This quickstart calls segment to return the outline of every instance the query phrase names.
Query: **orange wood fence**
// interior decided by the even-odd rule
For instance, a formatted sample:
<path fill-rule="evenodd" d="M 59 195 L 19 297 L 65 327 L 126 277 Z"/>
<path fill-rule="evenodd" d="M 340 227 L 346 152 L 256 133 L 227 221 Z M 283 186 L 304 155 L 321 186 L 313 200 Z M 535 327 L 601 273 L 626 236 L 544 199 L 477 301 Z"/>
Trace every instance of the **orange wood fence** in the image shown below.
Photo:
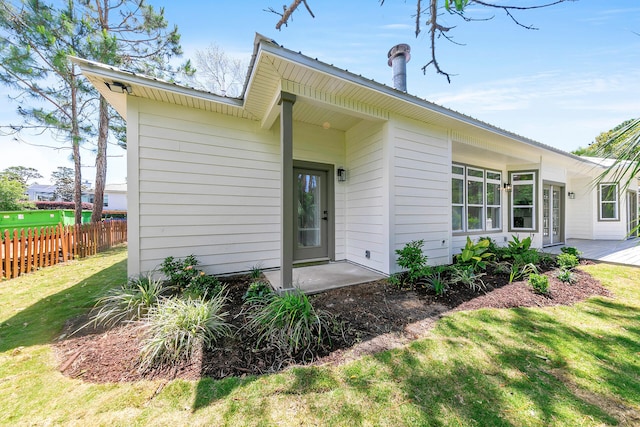
<path fill-rule="evenodd" d="M 127 222 L 120 220 L 112 220 L 97 223 L 68 226 L 61 225 L 48 227 L 14 230 L 12 235 L 6 229 L 0 243 L 0 268 L 2 273 L 0 278 L 11 279 L 38 269 L 77 258 L 82 258 L 108 249 L 115 245 L 126 242 L 127 236 Z"/>

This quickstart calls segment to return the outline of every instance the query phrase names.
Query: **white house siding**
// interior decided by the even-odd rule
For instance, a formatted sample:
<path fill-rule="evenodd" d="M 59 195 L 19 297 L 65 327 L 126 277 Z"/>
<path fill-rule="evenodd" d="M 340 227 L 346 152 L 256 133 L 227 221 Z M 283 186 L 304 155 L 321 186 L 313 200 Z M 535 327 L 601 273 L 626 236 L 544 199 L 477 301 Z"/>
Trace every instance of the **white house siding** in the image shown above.
<path fill-rule="evenodd" d="M 345 133 L 339 130 L 329 129 L 296 122 L 293 131 L 293 159 L 334 165 L 334 171 L 339 167 L 345 167 Z M 334 179 L 334 186 L 335 196 L 334 200 L 335 214 L 335 260 L 346 260 L 345 214 L 345 195 L 346 183 L 337 182 L 335 173 L 330 179 Z M 279 132 L 279 128 L 274 131 Z"/>
<path fill-rule="evenodd" d="M 190 254 L 196 255 L 205 271 L 214 274 L 244 271 L 257 264 L 266 268 L 279 266 L 280 217 L 279 210 L 279 141 L 277 132 L 260 130 L 259 123 L 151 101 L 140 101 L 140 112 L 137 117 L 139 134 L 137 156 L 129 156 L 129 163 L 137 163 L 139 179 L 139 223 L 138 227 L 139 239 L 139 270 L 144 271 L 155 269 L 166 256 L 183 257 Z"/>
<path fill-rule="evenodd" d="M 346 132 L 346 166 L 348 179 L 345 186 L 346 212 L 345 230 L 347 259 L 381 272 L 388 273 L 388 215 L 387 205 L 388 197 L 388 183 L 384 180 L 383 149 L 383 141 L 386 135 L 386 127 L 385 123 L 363 122 Z M 370 251 L 370 259 L 365 256 L 365 251 Z"/>
<path fill-rule="evenodd" d="M 127 211 L 127 193 L 119 193 L 113 192 L 113 193 L 105 191 L 105 195 L 108 196 L 108 206 L 104 209 L 113 210 L 122 210 Z"/>
<path fill-rule="evenodd" d="M 449 141 L 446 130 L 406 119 L 397 119 L 390 122 L 390 142 L 392 146 L 392 207 L 390 249 L 390 261 L 392 272 L 398 271 L 395 250 L 414 240 L 424 240 L 423 248 L 430 264 L 446 264 L 450 262 L 449 248 L 451 237 L 451 153 Z"/>
<path fill-rule="evenodd" d="M 566 238 L 589 239 L 593 239 L 594 215 L 598 215 L 593 207 L 597 204 L 597 198 L 590 178 L 579 177 L 568 180 L 566 191 L 575 193 L 575 199 L 567 199 L 566 204 Z"/>

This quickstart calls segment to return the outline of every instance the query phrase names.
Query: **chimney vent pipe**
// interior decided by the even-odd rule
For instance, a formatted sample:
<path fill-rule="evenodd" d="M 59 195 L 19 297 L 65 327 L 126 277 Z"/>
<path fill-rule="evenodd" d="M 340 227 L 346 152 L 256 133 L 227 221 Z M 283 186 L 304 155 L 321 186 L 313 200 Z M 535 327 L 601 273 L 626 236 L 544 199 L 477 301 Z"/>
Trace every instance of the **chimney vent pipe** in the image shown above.
<path fill-rule="evenodd" d="M 392 67 L 393 81 L 393 88 L 406 92 L 407 91 L 406 74 L 406 65 L 410 59 L 410 46 L 407 44 L 398 44 L 389 50 L 388 55 L 388 65 Z"/>

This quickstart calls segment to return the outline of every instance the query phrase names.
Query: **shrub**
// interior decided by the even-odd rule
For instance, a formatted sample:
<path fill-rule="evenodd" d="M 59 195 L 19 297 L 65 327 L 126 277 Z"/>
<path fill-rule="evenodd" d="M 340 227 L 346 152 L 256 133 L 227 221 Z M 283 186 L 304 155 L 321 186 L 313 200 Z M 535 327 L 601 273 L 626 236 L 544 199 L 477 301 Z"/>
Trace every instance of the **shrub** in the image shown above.
<path fill-rule="evenodd" d="M 486 274 L 484 273 L 476 273 L 471 266 L 466 266 L 456 265 L 452 270 L 450 280 L 451 283 L 461 283 L 468 287 L 472 290 L 478 292 L 481 290 L 486 290 L 486 286 L 480 278 Z"/>
<path fill-rule="evenodd" d="M 259 302 L 266 299 L 270 298 L 275 295 L 274 291 L 270 284 L 262 281 L 256 281 L 251 283 L 242 298 L 245 301 L 251 303 Z"/>
<path fill-rule="evenodd" d="M 569 270 L 579 265 L 579 260 L 575 255 L 568 253 L 562 253 L 557 255 L 556 260 L 557 265 L 562 269 Z"/>
<path fill-rule="evenodd" d="M 197 297 L 203 297 L 210 296 L 212 297 L 220 293 L 223 289 L 222 283 L 220 281 L 216 276 L 208 275 L 201 271 L 198 274 L 192 277 L 185 290 L 186 296 Z"/>
<path fill-rule="evenodd" d="M 547 276 L 539 274 L 530 274 L 528 281 L 532 287 L 534 291 L 540 294 L 546 295 L 549 291 L 549 280 Z"/>
<path fill-rule="evenodd" d="M 390 286 L 397 287 L 401 287 L 402 283 L 401 279 L 399 274 L 392 274 L 387 278 L 387 282 Z"/>
<path fill-rule="evenodd" d="M 565 253 L 573 255 L 577 258 L 579 258 L 581 254 L 581 253 L 577 248 L 573 247 L 561 247 L 560 249 L 562 253 Z"/>
<path fill-rule="evenodd" d="M 186 289 L 190 282 L 195 276 L 199 275 L 199 271 L 195 267 L 198 263 L 198 262 L 194 255 L 190 255 L 182 260 L 176 259 L 172 256 L 165 258 L 162 263 L 160 269 L 168 278 L 171 283 L 180 291 Z"/>
<path fill-rule="evenodd" d="M 330 313 L 314 309 L 308 297 L 299 290 L 281 295 L 274 294 L 274 296 L 250 307 L 247 313 L 248 321 L 244 328 L 257 335 L 257 345 L 264 343 L 270 344 L 283 353 L 290 356 L 302 352 L 313 351 L 323 347 L 325 340 L 330 340 L 333 331 L 337 324 Z"/>
<path fill-rule="evenodd" d="M 89 323 L 96 325 L 112 326 L 123 321 L 142 319 L 153 305 L 155 305 L 161 296 L 169 292 L 171 288 L 164 285 L 163 280 L 156 280 L 150 275 L 130 279 L 125 285 L 119 288 L 111 290 L 108 294 L 97 301 L 94 308 L 97 312 L 91 316 L 91 320 Z"/>
<path fill-rule="evenodd" d="M 575 273 L 574 273 L 569 270 L 566 270 L 562 269 L 557 273 L 556 277 L 561 281 L 564 283 L 574 284 L 577 280 Z"/>
<path fill-rule="evenodd" d="M 421 240 L 417 240 L 406 244 L 402 249 L 395 251 L 398 256 L 397 264 L 402 268 L 408 270 L 406 281 L 411 284 L 415 284 L 420 278 L 428 274 L 427 257 L 422 251 L 422 247 L 425 241 Z"/>
<path fill-rule="evenodd" d="M 467 241 L 465 246 L 460 254 L 455 257 L 456 264 L 465 265 L 470 265 L 474 271 L 478 271 L 480 269 L 485 270 L 487 265 L 487 259 L 495 255 L 488 250 L 491 243 L 491 239 L 481 239 L 474 243 L 467 235 Z"/>
<path fill-rule="evenodd" d="M 184 360 L 189 360 L 201 345 L 208 349 L 221 337 L 231 335 L 231 326 L 224 320 L 228 313 L 221 312 L 227 297 L 222 292 L 208 300 L 197 298 L 165 298 L 149 310 L 146 320 L 140 324 L 144 329 L 141 352 L 141 370 L 146 370 L 155 366 L 178 363 Z"/>

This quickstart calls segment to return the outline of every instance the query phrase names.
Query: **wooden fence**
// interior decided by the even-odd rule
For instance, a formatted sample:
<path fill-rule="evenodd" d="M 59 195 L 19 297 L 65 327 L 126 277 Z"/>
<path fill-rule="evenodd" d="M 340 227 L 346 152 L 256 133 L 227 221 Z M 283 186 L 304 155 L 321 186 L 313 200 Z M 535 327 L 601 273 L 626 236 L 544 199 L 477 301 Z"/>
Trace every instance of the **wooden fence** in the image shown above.
<path fill-rule="evenodd" d="M 13 235 L 6 229 L 0 243 L 1 261 L 0 265 L 1 273 L 0 278 L 11 279 L 38 269 L 77 258 L 82 258 L 108 249 L 117 244 L 127 242 L 127 222 L 123 220 L 112 220 L 97 223 L 68 226 L 61 225 L 48 227 L 14 230 Z"/>

